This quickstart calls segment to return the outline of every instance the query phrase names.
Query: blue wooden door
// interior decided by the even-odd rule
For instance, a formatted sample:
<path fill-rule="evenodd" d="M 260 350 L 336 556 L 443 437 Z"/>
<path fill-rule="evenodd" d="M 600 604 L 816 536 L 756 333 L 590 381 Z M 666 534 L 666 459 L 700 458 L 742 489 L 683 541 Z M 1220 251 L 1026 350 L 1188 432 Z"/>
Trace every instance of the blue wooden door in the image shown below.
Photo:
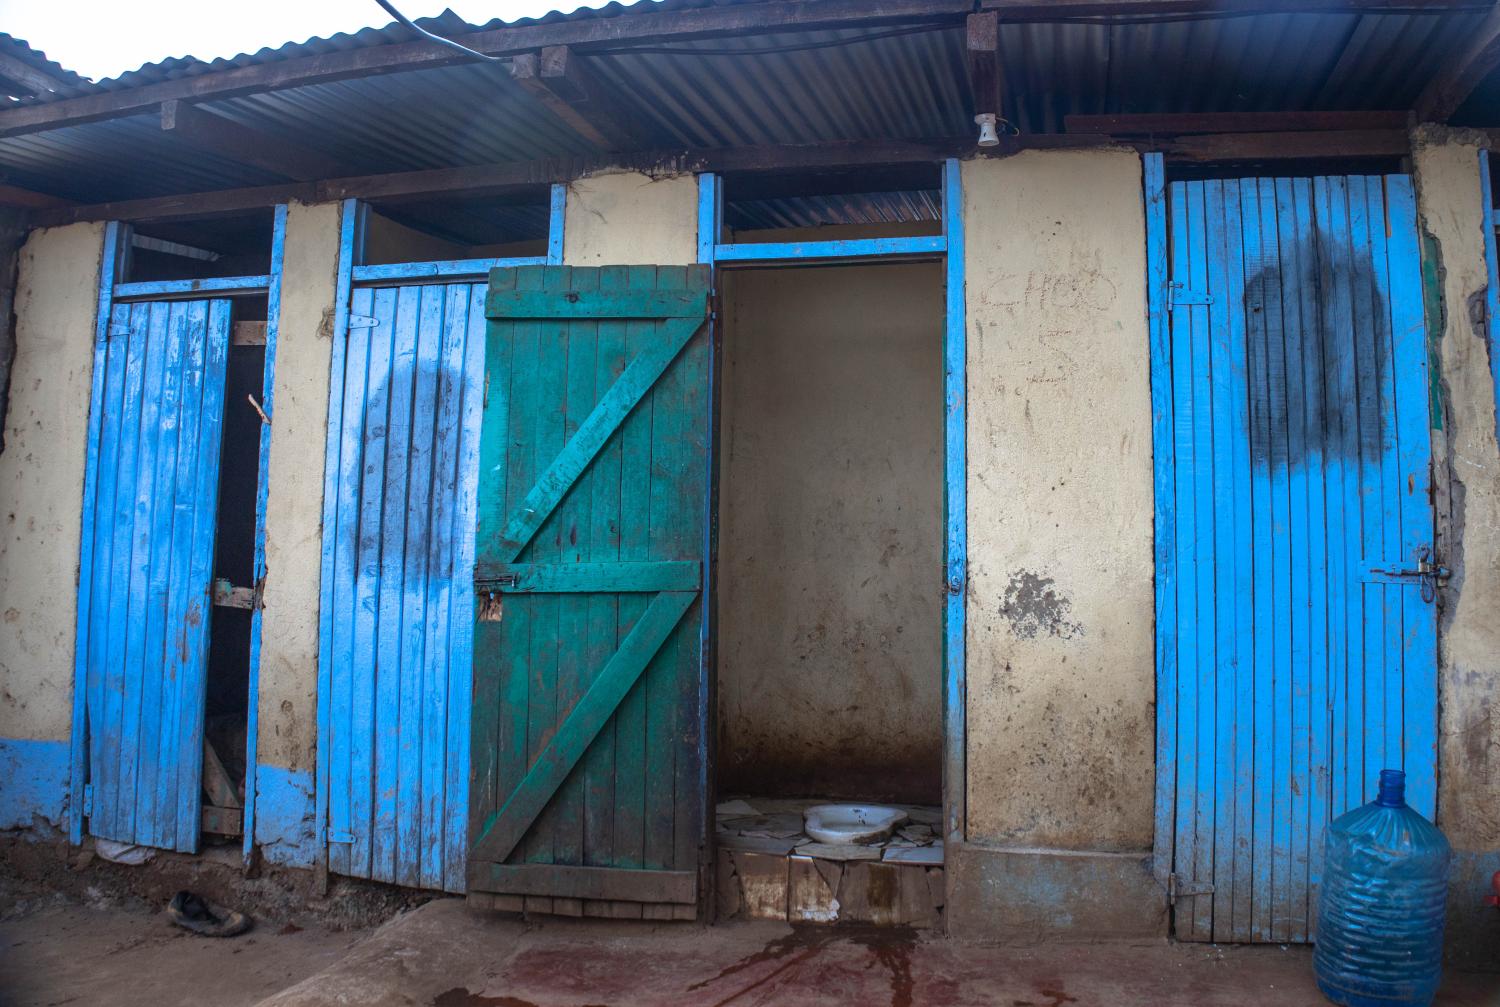
<path fill-rule="evenodd" d="M 706 754 L 703 578 L 709 481 L 710 349 L 708 324 L 709 267 L 526 267 L 493 271 L 488 299 L 487 396 L 481 450 L 476 587 L 483 597 L 475 626 L 470 891 L 503 908 L 553 913 L 693 919 L 705 850 Z"/>
<path fill-rule="evenodd" d="M 351 296 L 348 335 L 332 400 L 324 529 L 322 658 L 328 671 L 324 748 L 329 868 L 336 873 L 429 889 L 462 890 L 466 834 L 474 507 L 484 359 L 483 282 L 355 288 Z"/>
<path fill-rule="evenodd" d="M 1158 856 L 1170 849 L 1176 934 L 1183 939 L 1306 942 L 1314 916 L 1325 826 L 1334 817 L 1371 799 L 1380 768 L 1405 768 L 1411 805 L 1431 817 L 1436 799 L 1436 673 L 1434 581 L 1421 573 L 1433 547 L 1427 357 L 1414 196 L 1408 175 L 1182 182 L 1170 185 L 1170 373 L 1158 372 L 1158 430 L 1171 433 L 1156 445 L 1158 512 Z"/>
<path fill-rule="evenodd" d="M 79 571 L 87 606 L 81 606 L 77 645 L 84 670 L 88 776 L 84 810 L 90 835 L 186 852 L 196 851 L 200 829 L 207 648 L 230 307 L 227 300 L 116 304 L 95 366 L 104 368 L 92 406 L 99 428 L 97 457 L 91 459 L 93 498 L 87 501 Z"/>

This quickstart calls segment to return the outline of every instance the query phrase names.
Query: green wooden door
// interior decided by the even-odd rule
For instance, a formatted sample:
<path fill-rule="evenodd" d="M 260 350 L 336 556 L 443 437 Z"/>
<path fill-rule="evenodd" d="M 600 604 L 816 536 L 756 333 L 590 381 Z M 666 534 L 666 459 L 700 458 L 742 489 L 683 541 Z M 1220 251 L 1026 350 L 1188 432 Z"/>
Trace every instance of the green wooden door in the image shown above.
<path fill-rule="evenodd" d="M 706 845 L 706 706 L 703 588 L 709 472 L 711 382 L 708 267 L 534 267 L 493 270 L 487 300 L 486 396 L 480 447 L 468 886 L 472 897 L 500 908 L 569 914 L 694 918 Z"/>

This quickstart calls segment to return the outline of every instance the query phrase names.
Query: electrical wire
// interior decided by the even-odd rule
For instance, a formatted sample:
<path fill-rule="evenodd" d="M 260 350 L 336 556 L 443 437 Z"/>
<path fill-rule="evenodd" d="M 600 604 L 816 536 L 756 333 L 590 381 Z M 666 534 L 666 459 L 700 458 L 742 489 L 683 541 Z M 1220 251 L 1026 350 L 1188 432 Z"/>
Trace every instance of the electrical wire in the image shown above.
<path fill-rule="evenodd" d="M 433 33 L 422 28 L 395 8 L 389 0 L 375 0 L 376 3 L 402 25 L 432 41 L 458 51 L 473 58 L 489 62 L 509 62 L 511 58 L 507 56 L 496 56 L 483 53 L 465 46 L 458 42 Z"/>

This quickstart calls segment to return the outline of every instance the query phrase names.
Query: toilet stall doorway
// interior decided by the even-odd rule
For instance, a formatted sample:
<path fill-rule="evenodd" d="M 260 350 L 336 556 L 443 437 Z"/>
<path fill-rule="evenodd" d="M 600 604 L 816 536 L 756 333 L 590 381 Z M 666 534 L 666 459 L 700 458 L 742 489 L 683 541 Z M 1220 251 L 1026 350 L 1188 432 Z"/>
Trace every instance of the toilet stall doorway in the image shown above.
<path fill-rule="evenodd" d="M 871 859 L 915 853 L 920 862 L 941 865 L 943 840 L 962 823 L 963 354 L 961 241 L 956 164 L 931 172 L 931 190 L 861 195 L 838 203 L 886 210 L 884 218 L 858 214 L 807 224 L 816 200 L 761 201 L 719 178 L 702 178 L 699 258 L 716 264 L 717 374 L 713 662 L 717 739 L 711 791 L 717 794 L 719 915 L 738 905 L 737 849 L 788 856 L 793 887 L 799 870 L 824 885 L 830 900 L 850 877 L 868 878 Z M 821 802 L 891 804 L 910 811 L 906 837 L 892 837 L 901 850 L 858 851 L 861 863 L 805 858 L 807 835 L 791 835 L 806 805 Z M 860 922 L 941 922 L 933 914 L 910 920 L 868 908 L 837 918 Z M 834 922 L 826 907 L 788 900 L 794 921 Z M 786 222 L 755 223 L 756 215 L 786 212 Z M 925 893 L 921 867 L 912 876 Z"/>

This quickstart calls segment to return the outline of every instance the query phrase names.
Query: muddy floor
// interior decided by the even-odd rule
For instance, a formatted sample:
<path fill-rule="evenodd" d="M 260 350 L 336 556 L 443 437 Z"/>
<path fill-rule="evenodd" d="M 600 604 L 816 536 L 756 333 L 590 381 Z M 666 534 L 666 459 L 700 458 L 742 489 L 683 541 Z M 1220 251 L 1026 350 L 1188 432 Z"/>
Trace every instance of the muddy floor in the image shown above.
<path fill-rule="evenodd" d="M 218 940 L 199 937 L 170 925 L 159 911 L 142 901 L 112 899 L 102 896 L 83 903 L 61 896 L 27 904 L 0 920 L 0 1002 L 15 1007 L 48 1007 L 66 1004 L 134 1007 L 196 1007 L 252 1005 L 336 963 L 366 935 L 366 931 L 265 924 L 240 937 Z"/>
<path fill-rule="evenodd" d="M 607 921 L 539 921 L 472 913 L 459 899 L 432 901 L 373 930 L 268 925 L 240 938 L 213 941 L 177 931 L 149 905 L 100 898 L 91 903 L 53 896 L 15 905 L 0 925 L 0 1003 L 25 1007 L 71 1004 L 314 1007 L 329 1005 L 465 1007 L 796 1007 L 838 1004 L 893 1007 L 1323 1007 L 1312 982 L 1309 948 L 1227 948 L 1159 942 L 1014 948 L 977 947 L 897 928 L 796 927 L 752 922 L 721 925 L 616 923 Z M 1500 1003 L 1500 975 L 1450 973 L 1437 1003 L 1443 1007 L 1488 1007 Z"/>
<path fill-rule="evenodd" d="M 702 925 L 522 917 L 472 911 L 462 900 L 339 881 L 325 894 L 310 891 L 311 874 L 264 872 L 247 879 L 236 857 L 163 859 L 146 867 L 126 867 L 43 844 L 0 845 L 0 1005 L 19 1007 L 102 1004 L 123 1007 L 213 1007 L 217 1005 L 409 1007 L 787 1007 L 839 1004 L 895 1007 L 1320 1007 L 1308 947 L 1227 947 L 1159 942 L 989 947 L 950 941 L 929 930 L 752 922 Z M 207 939 L 174 928 L 162 912 L 173 891 L 184 886 L 251 911 L 257 926 L 239 938 Z M 1443 1007 L 1500 1007 L 1500 974 L 1449 970 L 1437 1003 Z"/>

